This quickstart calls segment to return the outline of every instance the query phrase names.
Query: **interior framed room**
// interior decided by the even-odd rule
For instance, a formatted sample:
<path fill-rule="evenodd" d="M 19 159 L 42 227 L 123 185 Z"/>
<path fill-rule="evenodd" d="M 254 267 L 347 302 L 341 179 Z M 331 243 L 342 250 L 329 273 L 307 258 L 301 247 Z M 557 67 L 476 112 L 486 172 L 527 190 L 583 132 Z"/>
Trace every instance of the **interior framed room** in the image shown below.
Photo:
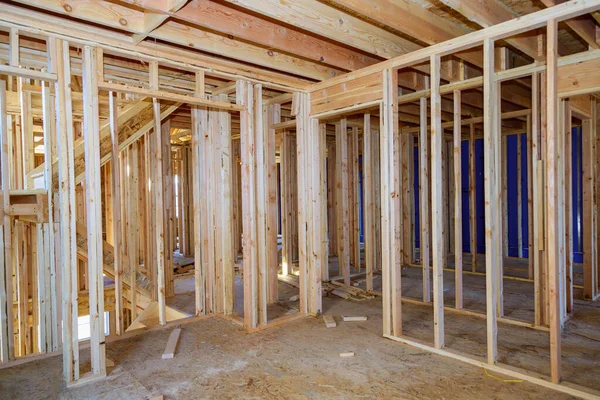
<path fill-rule="evenodd" d="M 598 205 L 600 136 L 596 135 L 600 86 L 600 2 L 592 0 L 490 1 L 353 1 L 90 0 L 70 1 L 3 1 L 0 10 L 0 116 L 2 219 L 0 270 L 0 391 L 24 396 L 182 398 L 196 395 L 264 398 L 312 395 L 319 397 L 441 397 L 459 381 L 456 397 L 491 396 L 506 389 L 511 396 L 600 398 L 600 304 Z"/>

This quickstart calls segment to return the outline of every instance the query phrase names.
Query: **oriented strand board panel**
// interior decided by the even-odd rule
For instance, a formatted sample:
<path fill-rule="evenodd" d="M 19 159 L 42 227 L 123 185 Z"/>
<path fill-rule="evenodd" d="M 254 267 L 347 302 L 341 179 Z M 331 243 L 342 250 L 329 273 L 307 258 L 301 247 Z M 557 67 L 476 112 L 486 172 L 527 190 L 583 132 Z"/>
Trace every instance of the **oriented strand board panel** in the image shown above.
<path fill-rule="evenodd" d="M 346 82 L 345 82 L 323 89 L 317 90 L 311 93 L 311 115 L 376 100 L 382 99 L 382 73 L 378 72 Z"/>

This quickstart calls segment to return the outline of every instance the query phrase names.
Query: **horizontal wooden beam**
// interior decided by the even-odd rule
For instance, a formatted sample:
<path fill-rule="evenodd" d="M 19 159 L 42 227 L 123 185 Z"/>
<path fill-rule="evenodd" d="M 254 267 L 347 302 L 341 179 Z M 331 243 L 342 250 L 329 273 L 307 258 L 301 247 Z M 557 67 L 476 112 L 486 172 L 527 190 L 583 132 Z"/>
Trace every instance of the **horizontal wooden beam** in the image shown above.
<path fill-rule="evenodd" d="M 387 59 L 419 49 L 421 46 L 404 38 L 378 27 L 372 25 L 356 17 L 330 7 L 323 3 L 311 0 L 295 0 L 291 2 L 283 2 L 279 0 L 225 0 L 228 2 L 274 19 L 322 36 L 374 55 Z"/>
<path fill-rule="evenodd" d="M 587 16 L 582 16 L 580 17 L 566 21 L 566 25 L 570 27 L 573 31 L 591 47 L 596 49 L 600 49 L 600 46 L 596 40 L 598 28 L 594 20 Z M 565 2 L 567 0 L 539 0 L 547 7 L 551 7 Z"/>
<path fill-rule="evenodd" d="M 377 63 L 380 59 L 316 37 L 258 17 L 210 0 L 196 0 L 189 3 L 175 14 L 173 18 L 199 26 L 252 43 L 262 46 L 269 50 L 273 49 L 304 58 L 311 61 L 325 64 L 348 71 L 362 68 Z"/>
<path fill-rule="evenodd" d="M 4 3 L 0 9 L 0 26 L 17 28 L 21 34 L 45 35 L 67 39 L 73 45 L 87 44 L 102 47 L 107 55 L 111 54 L 122 55 L 146 61 L 156 60 L 162 64 L 191 71 L 203 71 L 211 75 L 231 80 L 244 79 L 254 82 L 262 83 L 266 87 L 287 91 L 307 88 L 311 82 L 301 78 L 246 65 L 236 62 L 213 57 L 194 51 L 171 47 L 161 43 L 149 43 L 145 41 L 137 45 L 133 44 L 130 36 L 122 33 L 95 27 L 82 23 L 57 17 L 49 19 L 47 14 L 33 10 L 27 9 Z M 68 15 L 65 11 L 62 15 Z"/>
<path fill-rule="evenodd" d="M 391 68 L 396 69 L 407 68 L 420 63 L 428 62 L 431 55 L 438 55 L 443 56 L 457 53 L 481 45 L 484 39 L 490 39 L 499 40 L 545 26 L 549 19 L 560 21 L 595 11 L 600 9 L 600 4 L 593 0 L 583 0 L 575 2 L 569 2 L 495 25 L 489 28 L 467 34 L 458 38 L 454 39 L 384 61 L 378 64 L 371 66 L 333 78 L 323 82 L 316 83 L 309 88 L 311 92 L 323 89 Z"/>
<path fill-rule="evenodd" d="M 458 12 L 468 19 L 484 28 L 488 28 L 497 24 L 517 18 L 518 16 L 506 7 L 495 0 L 488 0 L 484 2 L 476 0 L 441 0 L 442 3 Z M 537 50 L 537 38 L 532 35 L 527 37 L 512 38 L 507 40 L 510 45 L 533 59 L 542 59 Z"/>
<path fill-rule="evenodd" d="M 45 81 L 54 83 L 57 79 L 57 74 L 27 69 L 20 67 L 16 67 L 5 65 L 0 65 L 0 74 L 4 74 L 28 79 L 37 79 Z"/>
<path fill-rule="evenodd" d="M 278 123 L 272 124 L 268 127 L 271 129 L 277 130 L 294 129 L 295 131 L 297 122 L 294 118 L 290 120 Z"/>
<path fill-rule="evenodd" d="M 118 84 L 103 82 L 99 82 L 98 87 L 101 90 L 112 91 L 132 94 L 181 103 L 192 105 L 203 106 L 218 109 L 232 111 L 240 111 L 244 110 L 244 107 L 236 104 L 216 101 L 203 99 L 197 97 L 171 93 L 160 90 L 147 89 L 125 84 Z"/>

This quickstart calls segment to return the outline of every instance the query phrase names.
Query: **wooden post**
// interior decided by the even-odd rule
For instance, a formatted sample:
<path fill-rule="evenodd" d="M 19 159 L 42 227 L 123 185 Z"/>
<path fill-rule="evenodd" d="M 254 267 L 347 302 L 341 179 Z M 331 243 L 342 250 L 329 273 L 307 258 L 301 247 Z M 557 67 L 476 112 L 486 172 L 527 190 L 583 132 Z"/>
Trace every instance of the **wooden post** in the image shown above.
<path fill-rule="evenodd" d="M 74 168 L 73 163 L 74 142 L 71 94 L 71 76 L 69 46 L 68 42 L 57 39 L 56 44 L 56 71 L 57 75 L 56 92 L 57 125 L 59 133 L 58 140 L 59 155 L 58 160 L 61 252 L 61 261 L 63 266 L 62 275 L 63 305 L 62 309 L 63 325 L 63 374 L 67 384 L 77 381 L 79 377 L 79 347 L 77 330 L 78 326 L 78 290 L 77 275 L 78 267 L 76 233 L 75 186 Z"/>
<path fill-rule="evenodd" d="M 269 128 L 269 124 L 279 123 L 281 120 L 281 108 L 280 104 L 271 104 L 263 107 L 263 121 L 266 125 L 264 129 L 266 137 L 266 149 L 265 160 L 267 172 L 267 182 L 266 235 L 266 240 L 265 244 L 267 253 L 266 261 L 268 280 L 268 303 L 275 303 L 278 299 L 278 259 L 277 242 L 278 220 L 277 183 L 276 142 L 276 138 L 275 129 Z"/>
<path fill-rule="evenodd" d="M 56 285 L 57 273 L 55 258 L 54 208 L 54 196 L 53 161 L 57 155 L 56 142 L 56 129 L 55 108 L 52 102 L 51 86 L 42 81 L 44 153 L 44 173 L 45 187 L 48 198 L 47 208 L 48 218 L 48 223 L 37 224 L 41 228 L 38 235 L 40 253 L 43 253 L 38 262 L 38 268 L 43 270 L 43 287 L 40 283 L 40 313 L 41 317 L 40 334 L 41 352 L 45 353 L 53 351 L 58 348 L 59 342 L 56 322 L 58 318 L 57 307 L 58 290 Z M 48 39 L 48 65 L 49 71 L 55 71 L 55 59 L 56 43 L 54 39 Z"/>
<path fill-rule="evenodd" d="M 572 175 L 571 171 L 572 159 L 572 131 L 572 112 L 570 107 L 568 101 L 564 101 L 565 109 L 563 115 L 564 121 L 563 125 L 562 144 L 563 150 L 561 160 L 561 178 L 563 183 L 562 196 L 563 201 L 561 207 L 563 211 L 563 234 L 561 238 L 564 242 L 565 263 L 563 268 L 564 274 L 565 292 L 564 290 L 565 306 L 563 312 L 563 319 L 565 319 L 568 313 L 573 313 L 573 249 L 572 198 Z"/>
<path fill-rule="evenodd" d="M 240 112 L 240 131 L 242 166 L 242 197 L 243 219 L 243 258 L 244 288 L 244 325 L 247 330 L 256 328 L 258 321 L 258 275 L 257 267 L 258 261 L 257 242 L 255 181 L 256 177 L 256 169 L 254 148 L 255 144 L 254 92 L 251 83 L 243 81 L 237 81 L 236 89 L 237 104 L 244 106 L 244 110 Z"/>
<path fill-rule="evenodd" d="M 231 118 L 229 112 L 221 110 L 209 110 L 209 126 L 211 131 L 212 161 L 211 169 L 212 173 L 211 200 L 211 214 L 214 221 L 214 283 L 217 293 L 215 297 L 215 310 L 228 315 L 233 314 L 234 302 L 234 292 L 233 223 L 231 140 Z M 227 95 L 222 94 L 214 99 L 224 102 L 227 100 Z M 259 128 L 258 121 L 254 124 Z"/>
<path fill-rule="evenodd" d="M 400 240 L 401 230 L 400 223 L 401 217 L 400 213 L 399 176 L 400 151 L 398 140 L 398 107 L 397 100 L 398 74 L 396 70 L 385 69 L 383 73 L 383 100 L 380 113 L 381 132 L 380 141 L 381 167 L 381 217 L 382 245 L 383 313 L 383 327 L 384 335 L 391 335 L 398 336 L 402 335 L 401 284 L 401 249 Z"/>
<path fill-rule="evenodd" d="M 336 140 L 336 167 L 337 181 L 336 186 L 337 190 L 336 201 L 337 232 L 338 252 L 338 275 L 343 276 L 345 285 L 350 285 L 350 242 L 349 237 L 350 233 L 349 222 L 349 202 L 348 167 L 348 144 L 347 123 L 347 119 L 343 119 L 335 126 Z"/>
<path fill-rule="evenodd" d="M 298 166 L 298 210 L 299 226 L 304 228 L 299 229 L 299 250 L 300 272 L 299 276 L 300 290 L 300 308 L 302 312 L 314 315 L 320 315 L 322 311 L 321 285 L 322 269 L 327 264 L 326 257 L 326 237 L 325 214 L 326 190 L 325 181 L 326 177 L 325 166 L 325 125 L 319 126 L 319 120 L 310 117 L 310 100 L 307 93 L 293 93 L 293 114 L 296 118 Z"/>
<path fill-rule="evenodd" d="M 99 141 L 100 133 L 99 125 L 98 86 L 98 79 L 103 80 L 103 58 L 101 49 L 85 45 L 83 49 L 83 75 L 84 137 L 86 193 L 88 274 L 89 286 L 90 327 L 91 335 L 90 342 L 92 374 L 99 378 L 104 377 L 106 373 L 105 359 L 104 326 L 104 295 L 102 238 L 101 232 L 102 222 L 102 214 L 100 198 L 101 194 L 100 179 L 100 145 Z"/>
<path fill-rule="evenodd" d="M 305 169 L 306 163 L 306 143 L 305 139 L 306 121 L 302 111 L 304 96 L 300 93 L 294 93 L 292 103 L 292 115 L 296 117 L 296 150 L 297 196 L 298 206 L 297 210 L 298 220 L 298 259 L 300 310 L 303 314 L 308 312 L 308 270 L 309 266 L 308 255 L 308 239 L 306 230 L 307 222 L 309 218 L 307 205 L 308 201 L 308 182 Z M 338 223 L 338 230 L 340 225 Z"/>
<path fill-rule="evenodd" d="M 582 239 L 583 237 L 583 290 L 584 298 L 591 299 L 595 298 L 598 294 L 597 269 L 598 258 L 597 247 L 597 211 L 595 201 L 596 187 L 597 179 L 595 174 L 596 156 L 596 142 L 597 134 L 595 129 L 596 109 L 596 103 L 593 99 L 592 110 L 592 118 L 583 120 L 582 123 L 582 156 L 583 208 L 582 212 L 584 221 Z"/>
<path fill-rule="evenodd" d="M 367 291 L 373 291 L 373 273 L 376 261 L 375 254 L 376 250 L 375 235 L 375 191 L 374 170 L 375 144 L 373 138 L 375 136 L 371 129 L 371 115 L 365 112 L 364 117 L 363 140 L 364 144 L 363 151 L 363 162 L 364 176 L 363 183 L 365 228 L 364 233 L 365 264 L 366 270 L 366 287 Z"/>
<path fill-rule="evenodd" d="M 112 156 L 111 167 L 112 181 L 111 181 L 113 209 L 113 214 L 114 262 L 113 262 L 115 281 L 115 320 L 116 334 L 120 336 L 123 331 L 123 322 L 122 279 L 123 270 L 122 257 L 123 240 L 122 235 L 121 196 L 120 187 L 120 167 L 119 144 L 117 120 L 117 98 L 115 92 L 109 92 L 109 109 L 111 144 L 111 152 Z"/>
<path fill-rule="evenodd" d="M 540 113 L 545 113 L 545 108 L 540 106 L 540 89 L 546 89 L 540 86 L 540 74 L 534 73 L 532 76 L 532 102 L 531 125 L 531 185 L 533 202 L 532 213 L 532 223 L 533 225 L 531 241 L 533 249 L 529 256 L 533 263 L 534 295 L 535 321 L 535 326 L 542 326 L 545 320 L 546 308 L 541 306 L 546 304 L 545 297 L 542 288 L 545 286 L 543 282 L 545 278 L 543 273 L 542 266 L 543 257 L 542 257 L 544 229 L 544 204 L 542 158 L 543 153 L 540 141 L 540 129 L 542 125 L 540 123 Z"/>
<path fill-rule="evenodd" d="M 170 120 L 161 121 L 161 125 L 159 133 L 162 137 L 162 171 L 164 195 L 163 194 L 164 208 L 163 210 L 164 214 L 164 259 L 165 265 L 164 269 L 165 275 L 165 296 L 170 297 L 174 296 L 173 248 L 174 234 L 174 220 L 175 210 L 174 206 L 173 179 L 171 156 L 170 130 Z M 134 260 L 130 260 L 137 267 L 139 263 Z M 132 157 L 136 158 L 135 151 Z M 138 247 L 134 245 L 134 251 Z"/>
<path fill-rule="evenodd" d="M 256 163 L 256 181 L 252 184 L 256 185 L 255 191 L 256 195 L 256 214 L 258 261 L 257 269 L 258 273 L 258 293 L 259 325 L 267 325 L 267 310 L 269 286 L 269 258 L 267 254 L 267 227 L 268 223 L 267 218 L 268 196 L 269 192 L 268 185 L 267 157 L 268 139 L 268 121 L 263 121 L 266 113 L 262 103 L 262 84 L 253 85 L 254 96 L 255 140 L 254 148 Z"/>
<path fill-rule="evenodd" d="M 534 159 L 537 163 L 537 154 L 533 155 L 534 126 L 537 122 L 537 116 L 529 115 L 527 118 L 526 148 L 527 187 L 527 204 L 528 226 L 528 278 L 534 280 L 534 275 L 535 268 L 534 264 L 535 254 L 534 252 L 537 252 L 537 246 L 533 243 L 534 239 L 534 206 L 533 188 L 536 183 L 533 177 L 533 167 Z M 533 89 L 533 81 L 537 79 L 537 75 L 532 75 L 532 91 Z M 534 294 L 537 290 L 537 287 L 534 282 Z M 537 95 L 532 92 L 532 105 L 533 103 L 533 97 Z M 534 303 L 534 308 L 538 308 L 537 307 Z M 536 148 L 537 146 L 537 137 L 536 140 Z"/>
<path fill-rule="evenodd" d="M 462 245 L 462 190 L 461 157 L 462 132 L 461 115 L 461 92 L 458 90 L 454 90 L 454 119 L 453 142 L 454 176 L 454 225 L 455 279 L 455 306 L 458 310 L 463 308 L 463 291 L 462 272 L 463 268 Z"/>
<path fill-rule="evenodd" d="M 444 217 L 443 213 L 442 176 L 442 147 L 444 143 L 444 133 L 441 126 L 441 97 L 439 92 L 440 82 L 440 55 L 433 55 L 430 62 L 431 74 L 431 162 L 432 186 L 431 190 L 432 206 L 432 237 L 433 285 L 434 319 L 434 344 L 437 349 L 444 347 L 444 309 L 443 272 L 445 264 L 443 221 Z"/>
<path fill-rule="evenodd" d="M 559 200 L 560 196 L 560 178 L 558 174 L 558 163 L 557 158 L 559 150 L 558 102 L 557 83 L 557 52 L 558 34 L 557 21 L 552 19 L 547 22 L 547 56 L 546 63 L 547 83 L 546 100 L 547 136 L 546 141 L 547 158 L 546 162 L 547 186 L 547 212 L 548 216 L 546 228 L 549 299 L 550 354 L 551 376 L 552 382 L 557 383 L 561 380 L 561 342 L 560 338 L 561 330 L 560 297 L 561 290 L 560 273 L 561 260 L 564 255 L 560 250 L 561 240 L 559 236 L 561 215 Z"/>
<path fill-rule="evenodd" d="M 152 166 L 154 171 L 152 183 L 154 203 L 157 212 L 154 215 L 154 228 L 156 255 L 158 300 L 159 321 L 162 326 L 166 324 L 166 297 L 165 272 L 166 265 L 165 248 L 165 233 L 164 208 L 163 169 L 162 165 L 163 161 L 163 138 L 161 134 L 161 127 L 162 125 L 159 99 L 153 97 L 154 125 L 154 137 L 153 160 Z M 150 85 L 154 90 L 158 90 L 158 64 L 155 60 L 150 63 Z"/>
<path fill-rule="evenodd" d="M 327 142 L 327 169 L 328 177 L 327 175 L 328 195 L 328 214 L 327 212 L 328 223 L 329 255 L 336 255 L 338 247 L 337 238 L 337 223 L 336 206 L 337 202 L 336 198 L 337 194 L 336 183 L 337 176 L 336 167 L 337 162 L 336 159 L 336 143 L 335 140 Z M 326 272 L 328 277 L 328 268 L 323 268 Z"/>
<path fill-rule="evenodd" d="M 475 129 L 474 124 L 470 124 L 469 127 L 469 211 L 470 241 L 471 263 L 471 268 L 472 272 L 476 272 L 477 268 L 477 214 L 476 191 L 476 169 L 475 146 Z"/>
<path fill-rule="evenodd" d="M 414 138 L 412 133 L 400 135 L 403 149 L 402 154 L 401 172 L 402 182 L 402 197 L 403 233 L 402 235 L 403 243 L 402 247 L 403 251 L 403 262 L 410 265 L 414 260 L 413 253 L 414 242 L 413 237 L 413 187 L 414 183 L 413 176 L 413 166 L 414 160 L 413 156 L 414 150 Z"/>
<path fill-rule="evenodd" d="M 499 118 L 497 99 L 498 84 L 495 80 L 494 63 L 494 40 L 485 38 L 484 44 L 484 173 L 486 252 L 486 304 L 487 326 L 487 362 L 493 365 L 497 359 L 497 321 L 498 317 L 497 310 L 499 284 L 498 280 L 499 260 L 502 256 L 499 227 L 501 214 L 499 206 L 501 193 L 499 189 L 500 177 L 500 171 L 497 167 L 500 143 Z"/>
<path fill-rule="evenodd" d="M 206 264 L 203 263 L 203 256 L 201 227 L 204 233 L 208 222 L 202 223 L 202 211 L 206 201 L 207 195 L 202 196 L 201 188 L 206 187 L 201 183 L 205 178 L 205 173 L 201 165 L 201 156 L 207 153 L 203 145 L 204 141 L 203 137 L 207 128 L 207 110 L 198 106 L 192 106 L 191 114 L 192 122 L 192 141 L 191 145 L 192 153 L 192 157 L 191 161 L 192 167 L 193 216 L 193 223 L 194 258 L 195 300 L 195 305 L 196 315 L 204 315 L 207 313 L 206 300 L 206 286 L 205 282 Z M 195 83 L 195 97 L 204 98 L 204 72 L 197 72 Z"/>
<path fill-rule="evenodd" d="M 296 181 L 294 178 L 296 171 L 292 169 L 292 157 L 294 150 L 292 147 L 292 139 L 289 132 L 283 130 L 282 135 L 282 142 L 280 154 L 281 176 L 281 196 L 282 210 L 281 214 L 282 222 L 282 275 L 288 275 L 292 270 L 293 261 L 292 254 L 293 250 L 292 225 L 293 227 L 292 219 L 296 217 L 293 213 L 292 194 L 292 187 Z"/>
<path fill-rule="evenodd" d="M 212 182 L 212 175 L 214 153 L 212 143 L 213 137 L 210 133 L 209 114 L 207 108 L 196 107 L 194 127 L 197 131 L 198 139 L 198 162 L 200 187 L 199 192 L 204 195 L 200 203 L 200 224 L 196 225 L 200 231 L 201 261 L 201 272 L 196 268 L 195 276 L 196 282 L 196 293 L 204 293 L 204 313 L 212 313 L 216 311 L 215 293 L 217 292 L 215 273 L 215 241 L 213 209 L 214 197 L 214 186 Z M 197 87 L 198 95 L 203 96 L 204 88 Z M 197 308 L 200 300 L 196 299 Z M 202 280 L 202 273 L 205 278 Z"/>
<path fill-rule="evenodd" d="M 351 186 L 350 201 L 352 202 L 350 220 L 351 218 L 351 227 L 352 229 L 350 233 L 352 240 L 353 246 L 351 246 L 351 263 L 355 268 L 355 272 L 360 272 L 360 204 L 359 170 L 359 149 L 358 128 L 354 126 L 351 130 L 350 138 L 351 146 L 351 176 L 350 174 Z"/>
<path fill-rule="evenodd" d="M 9 157 L 10 149 L 7 125 L 7 107 L 6 82 L 0 81 L 0 145 L 2 146 L 1 161 L 1 168 L 3 199 L 2 210 L 3 208 L 3 225 L 0 239 L 2 242 L 2 257 L 0 257 L 0 355 L 0 361 L 4 363 L 9 361 L 9 359 L 14 358 L 14 330 L 13 305 L 12 246 L 12 221 L 10 215 L 6 212 L 9 208 L 10 204 L 10 163 Z"/>
<path fill-rule="evenodd" d="M 518 134 L 516 137 L 517 141 L 517 228 L 518 257 L 523 258 L 523 226 L 522 214 L 523 210 L 522 197 L 522 148 L 521 141 L 522 135 Z"/>
<path fill-rule="evenodd" d="M 427 107 L 427 98 L 423 97 L 420 100 L 420 109 L 419 160 L 420 178 L 419 182 L 420 186 L 420 227 L 421 231 L 420 242 L 420 256 L 422 269 L 423 289 L 423 302 L 431 302 L 430 253 L 430 248 L 429 201 L 429 161 L 428 140 L 427 117 L 428 108 Z"/>

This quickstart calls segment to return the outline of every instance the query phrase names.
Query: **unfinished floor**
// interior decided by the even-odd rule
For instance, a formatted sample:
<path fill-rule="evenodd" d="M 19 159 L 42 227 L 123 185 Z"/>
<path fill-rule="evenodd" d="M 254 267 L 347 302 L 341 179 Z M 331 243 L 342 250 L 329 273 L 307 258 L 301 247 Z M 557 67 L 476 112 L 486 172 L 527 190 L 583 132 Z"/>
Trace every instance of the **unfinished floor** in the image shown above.
<path fill-rule="evenodd" d="M 246 334 L 239 325 L 217 317 L 183 326 L 183 331 L 175 358 L 170 360 L 160 360 L 170 329 L 146 333 L 141 336 L 107 344 L 107 356 L 119 366 L 109 372 L 107 380 L 77 388 L 67 389 L 61 379 L 61 356 L 54 357 L 0 371 L 0 398 L 25 399 L 79 399 L 84 398 L 107 399 L 144 399 L 161 393 L 167 399 L 218 398 L 270 398 L 287 399 L 310 398 L 395 398 L 414 399 L 451 397 L 458 399 L 488 398 L 561 399 L 570 397 L 529 383 L 505 383 L 502 376 L 490 377 L 481 369 L 381 338 L 381 301 L 351 302 L 336 298 L 324 298 L 325 313 L 337 316 L 346 314 L 370 316 L 367 322 L 342 323 L 337 317 L 338 327 L 327 329 L 320 319 L 308 318 L 253 334 Z M 404 317 L 416 320 L 426 317 L 425 307 L 407 304 Z M 339 358 L 339 352 L 354 351 L 354 358 Z M 450 326 L 447 333 L 452 337 Z"/>
<path fill-rule="evenodd" d="M 324 314 L 334 316 L 338 325 L 328 330 L 320 318 L 307 318 L 252 334 L 246 334 L 239 323 L 217 317 L 182 325 L 183 331 L 174 360 L 162 360 L 161 356 L 171 329 L 147 332 L 133 338 L 110 342 L 107 347 L 107 355 L 118 367 L 109 368 L 108 380 L 67 390 L 61 379 L 61 357 L 57 356 L 0 371 L 0 398 L 53 399 L 139 399 L 161 394 L 168 398 L 394 398 L 415 399 L 452 397 L 458 399 L 488 398 L 559 399 L 571 397 L 529 383 L 520 381 L 382 338 L 382 308 L 380 298 L 361 301 L 345 300 L 335 296 L 326 296 L 323 300 Z M 600 335 L 600 307 L 594 303 L 578 301 L 576 312 L 565 325 L 563 343 L 564 378 L 568 381 L 600 391 Z M 543 374 L 549 374 L 548 332 L 499 323 L 499 362 Z M 407 300 L 403 305 L 403 316 L 407 335 L 429 342 L 433 341 L 433 312 L 431 306 L 412 303 L 421 297 L 421 269 L 403 268 L 403 292 Z M 483 357 L 486 351 L 485 318 L 448 312 L 446 323 L 447 348 Z M 505 317 L 526 320 L 533 319 L 533 296 L 530 282 L 504 279 Z M 485 276 L 464 275 L 465 309 L 480 312 L 485 311 Z M 296 311 L 299 302 L 288 299 L 298 292 L 296 287 L 279 283 L 280 301 L 271 309 L 274 318 Z M 184 278 L 176 281 L 176 294 L 170 305 L 183 312 L 193 309 L 193 286 Z M 453 274 L 449 270 L 444 277 L 446 305 L 452 305 L 454 298 Z M 236 308 L 239 313 L 244 300 L 240 275 L 236 279 Z M 367 315 L 367 322 L 341 322 L 342 315 Z M 332 277 L 337 270 L 336 257 L 332 257 L 329 269 Z M 339 353 L 349 351 L 356 353 L 353 358 L 340 358 Z M 376 291 L 381 287 L 381 276 L 375 275 L 374 282 Z M 354 279 L 361 284 L 361 277 Z"/>

